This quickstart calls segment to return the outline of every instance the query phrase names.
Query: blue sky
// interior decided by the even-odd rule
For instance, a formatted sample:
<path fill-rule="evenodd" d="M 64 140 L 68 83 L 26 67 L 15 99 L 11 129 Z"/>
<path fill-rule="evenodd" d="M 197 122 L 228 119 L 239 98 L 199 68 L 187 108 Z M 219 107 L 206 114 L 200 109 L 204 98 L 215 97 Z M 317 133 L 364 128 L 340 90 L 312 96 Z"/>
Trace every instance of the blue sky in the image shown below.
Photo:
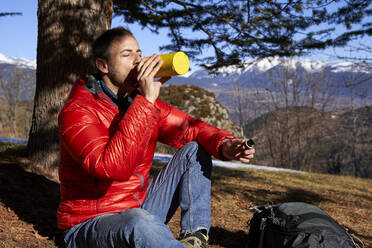
<path fill-rule="evenodd" d="M 15 16 L 0 17 L 0 53 L 13 57 L 20 57 L 32 60 L 36 59 L 37 33 L 37 0 L 0 0 L 0 12 L 21 12 L 23 15 Z M 158 35 L 152 33 L 148 30 L 142 29 L 137 25 L 123 25 L 131 30 L 137 39 L 143 51 L 144 56 L 148 56 L 154 53 L 160 53 L 158 47 L 169 43 L 169 39 L 166 34 L 166 30 L 161 30 Z M 331 49 L 323 51 L 318 51 L 309 57 L 318 60 L 335 60 L 328 56 L 334 54 L 335 50 Z M 124 24 L 120 22 L 120 18 L 115 18 L 112 23 L 112 27 Z M 356 42 L 362 42 L 365 44 L 372 44 L 371 38 L 367 38 Z M 336 50 L 339 54 L 349 55 L 344 48 L 340 48 Z"/>
<path fill-rule="evenodd" d="M 32 60 L 36 59 L 37 35 L 37 0 L 1 0 L 0 7 L 0 12 L 21 12 L 23 15 L 9 16 L 0 18 L 0 53 L 12 57 L 20 57 Z M 124 25 L 132 31 L 139 42 L 144 55 L 147 56 L 155 53 L 159 53 L 159 46 L 163 45 L 168 43 L 169 39 L 166 35 L 166 30 L 161 30 L 158 36 L 145 29 L 143 31 L 138 25 L 129 25 L 131 26 Z M 113 18 L 112 27 L 123 25 L 123 23 L 120 23 L 120 18 Z"/>
<path fill-rule="evenodd" d="M 22 16 L 9 16 L 0 18 L 0 53 L 1 53 L 7 56 L 17 57 L 21 57 L 33 60 L 36 58 L 37 30 L 37 0 L 1 0 L 0 8 L 0 12 L 22 12 Z"/>

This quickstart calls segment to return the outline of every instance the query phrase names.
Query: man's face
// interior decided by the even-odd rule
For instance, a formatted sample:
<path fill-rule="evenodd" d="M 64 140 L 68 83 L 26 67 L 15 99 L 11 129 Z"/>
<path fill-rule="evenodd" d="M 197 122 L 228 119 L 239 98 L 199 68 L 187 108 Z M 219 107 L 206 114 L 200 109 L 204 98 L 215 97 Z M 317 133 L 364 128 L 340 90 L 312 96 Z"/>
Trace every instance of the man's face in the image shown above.
<path fill-rule="evenodd" d="M 137 40 L 132 36 L 126 36 L 112 43 L 109 50 L 108 67 L 108 76 L 113 84 L 118 87 L 119 87 L 128 79 L 128 75 L 132 76 L 133 74 L 130 75 L 130 73 L 141 60 L 141 51 L 138 44 Z"/>

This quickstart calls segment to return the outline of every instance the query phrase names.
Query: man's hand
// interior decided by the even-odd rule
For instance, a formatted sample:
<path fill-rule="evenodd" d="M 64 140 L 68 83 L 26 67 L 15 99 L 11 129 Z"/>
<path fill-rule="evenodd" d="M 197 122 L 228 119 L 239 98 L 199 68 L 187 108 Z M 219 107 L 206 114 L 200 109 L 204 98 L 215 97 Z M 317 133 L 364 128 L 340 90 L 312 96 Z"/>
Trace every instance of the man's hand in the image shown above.
<path fill-rule="evenodd" d="M 137 79 L 139 87 L 144 97 L 150 101 L 150 102 L 154 103 L 159 96 L 160 88 L 164 80 L 154 81 L 154 77 L 155 75 L 161 67 L 162 63 L 163 63 L 159 55 L 155 54 L 148 59 L 142 59 L 139 63 L 137 67 Z"/>
<path fill-rule="evenodd" d="M 255 148 L 247 149 L 244 143 L 247 139 L 232 139 L 234 140 L 229 140 L 222 144 L 222 155 L 226 158 L 232 160 L 237 160 L 244 163 L 249 163 L 250 159 L 254 158 Z"/>

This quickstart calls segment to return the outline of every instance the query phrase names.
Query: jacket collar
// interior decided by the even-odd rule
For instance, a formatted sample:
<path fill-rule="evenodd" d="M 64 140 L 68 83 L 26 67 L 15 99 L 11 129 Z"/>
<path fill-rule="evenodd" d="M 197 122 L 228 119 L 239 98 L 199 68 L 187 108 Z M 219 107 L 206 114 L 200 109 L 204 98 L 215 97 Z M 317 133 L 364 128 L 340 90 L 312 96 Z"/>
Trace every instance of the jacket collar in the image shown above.
<path fill-rule="evenodd" d="M 99 75 L 89 75 L 86 79 L 84 85 L 85 89 L 91 93 L 96 95 L 104 99 L 112 104 L 121 110 L 126 110 L 135 97 L 136 95 L 141 94 L 139 90 L 137 89 L 132 92 L 130 96 L 125 97 L 121 97 L 113 93 L 107 86 L 104 82 Z M 107 99 L 108 98 L 102 96 L 102 94 L 103 94 L 109 98 Z"/>

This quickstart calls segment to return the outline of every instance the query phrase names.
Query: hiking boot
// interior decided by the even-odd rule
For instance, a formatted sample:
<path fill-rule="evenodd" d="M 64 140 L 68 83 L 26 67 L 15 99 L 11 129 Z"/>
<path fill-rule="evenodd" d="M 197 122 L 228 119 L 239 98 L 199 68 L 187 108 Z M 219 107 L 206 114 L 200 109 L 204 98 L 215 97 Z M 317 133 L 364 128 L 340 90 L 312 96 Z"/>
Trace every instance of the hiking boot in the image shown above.
<path fill-rule="evenodd" d="M 201 230 L 200 230 L 193 233 L 187 234 L 181 237 L 180 242 L 187 248 L 207 248 L 207 236 L 203 234 Z"/>

